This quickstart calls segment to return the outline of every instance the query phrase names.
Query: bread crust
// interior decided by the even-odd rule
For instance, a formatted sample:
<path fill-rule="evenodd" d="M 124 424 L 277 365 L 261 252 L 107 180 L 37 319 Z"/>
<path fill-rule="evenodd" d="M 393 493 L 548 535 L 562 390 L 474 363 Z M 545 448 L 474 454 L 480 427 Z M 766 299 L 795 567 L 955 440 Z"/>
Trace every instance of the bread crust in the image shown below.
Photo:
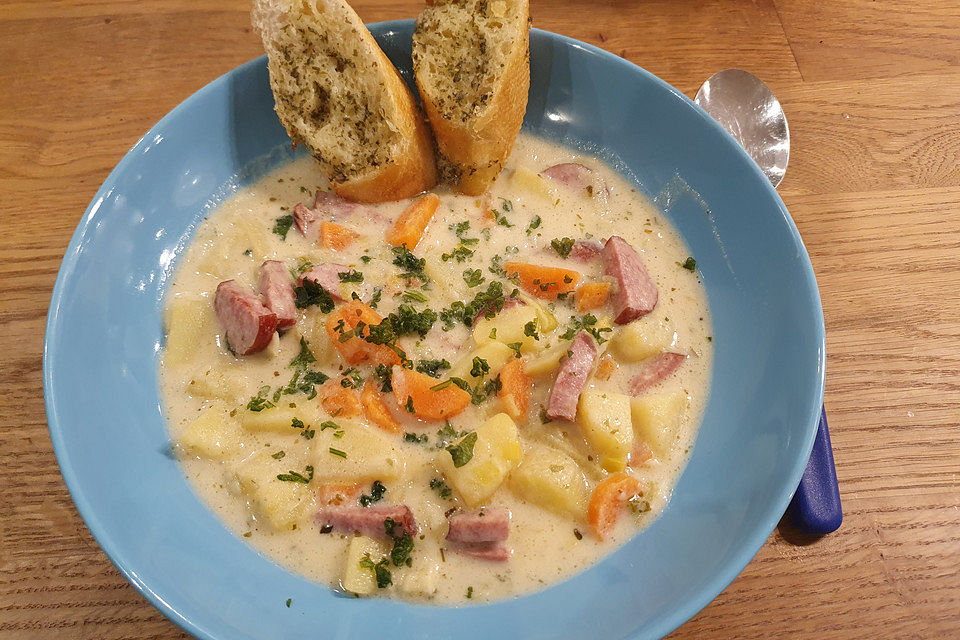
<path fill-rule="evenodd" d="M 252 15 L 253 24 L 260 34 L 268 55 L 271 85 L 275 98 L 275 110 L 295 145 L 302 142 L 326 171 L 335 192 L 342 198 L 360 202 L 378 202 L 408 198 L 436 186 L 438 177 L 432 135 L 412 94 L 393 65 L 380 48 L 359 17 L 345 0 L 255 0 Z M 282 70 L 295 67 L 297 73 L 308 75 L 312 72 L 305 67 L 309 60 L 290 59 L 277 45 L 276 39 L 286 26 L 304 20 L 303 13 L 311 10 L 316 14 L 346 23 L 359 42 L 335 39 L 345 49 L 357 45 L 374 58 L 373 67 L 351 71 L 355 73 L 374 74 L 383 93 L 380 97 L 380 113 L 369 116 L 385 118 L 389 128 L 396 132 L 399 142 L 395 145 L 386 161 L 346 175 L 339 175 L 322 159 L 323 149 L 314 148 L 309 140 L 297 128 L 303 126 L 303 114 L 293 113 L 288 102 L 281 99 Z M 364 150 L 363 155 L 375 156 L 377 149 Z M 349 49 L 343 57 L 349 58 Z"/>
<path fill-rule="evenodd" d="M 415 73 L 421 97 L 437 143 L 439 164 L 442 178 L 457 192 L 467 195 L 480 195 L 487 191 L 503 168 L 521 128 L 526 109 L 530 80 L 529 53 L 529 28 L 523 28 L 521 37 L 515 42 L 503 73 L 494 88 L 487 107 L 480 117 L 462 122 L 444 118 L 438 105 L 439 96 L 432 95 L 426 78 L 427 70 L 414 62 Z M 529 5 L 524 1 L 522 18 L 524 26 L 529 23 Z"/>

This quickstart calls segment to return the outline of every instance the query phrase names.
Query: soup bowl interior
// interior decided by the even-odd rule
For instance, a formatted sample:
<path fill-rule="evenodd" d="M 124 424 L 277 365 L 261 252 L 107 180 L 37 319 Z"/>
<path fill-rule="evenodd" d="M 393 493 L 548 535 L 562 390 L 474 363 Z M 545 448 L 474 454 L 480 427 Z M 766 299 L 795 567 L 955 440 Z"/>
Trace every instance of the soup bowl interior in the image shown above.
<path fill-rule="evenodd" d="M 664 211 L 686 241 L 702 275 L 712 312 L 715 355 L 711 394 L 697 442 L 665 512 L 650 527 L 599 564 L 566 581 L 531 595 L 477 606 L 435 607 L 383 599 L 352 599 L 293 574 L 261 556 L 232 533 L 198 500 L 172 453 L 158 392 L 157 361 L 163 342 L 162 311 L 166 287 L 197 224 L 229 193 L 294 155 L 274 113 L 264 58 L 255 60 L 214 81 L 168 114 L 131 149 L 97 192 L 70 242 L 54 289 L 45 339 L 44 376 L 47 416 L 59 465 L 78 509 L 103 549 L 128 580 L 173 621 L 200 638 L 382 637 L 638 638 L 665 635 L 703 607 L 737 575 L 772 531 L 793 493 L 810 450 L 822 395 L 824 332 L 818 293 L 809 260 L 793 222 L 770 184 L 731 138 L 677 90 L 611 53 L 537 29 L 531 34 L 531 89 L 524 130 L 598 155 L 631 180 Z M 373 24 L 371 29 L 409 83 L 412 20 Z"/>

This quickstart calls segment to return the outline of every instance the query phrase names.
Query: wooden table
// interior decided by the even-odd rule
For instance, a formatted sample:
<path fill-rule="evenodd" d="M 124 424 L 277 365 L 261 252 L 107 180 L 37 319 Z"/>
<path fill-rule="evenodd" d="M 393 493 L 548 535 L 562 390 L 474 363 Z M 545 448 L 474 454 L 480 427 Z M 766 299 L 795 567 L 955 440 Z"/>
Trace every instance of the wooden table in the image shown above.
<path fill-rule="evenodd" d="M 692 96 L 703 79 L 726 67 L 743 67 L 764 79 L 780 98 L 790 121 L 793 154 L 781 191 L 810 251 L 821 289 L 828 336 L 827 403 L 845 513 L 842 530 L 819 540 L 807 539 L 782 524 L 739 578 L 708 607 L 674 634 L 674 638 L 960 638 L 960 204 L 960 3 L 931 1 L 675 0 L 574 2 L 534 0 L 533 24 L 598 45 L 643 66 Z M 171 638 L 184 636 L 125 582 L 94 542 L 71 503 L 51 450 L 42 404 L 41 357 L 44 322 L 51 288 L 70 235 L 98 186 L 131 145 L 168 110 L 214 78 L 262 52 L 249 25 L 246 0 L 203 0 L 0 0 L 0 324 L 0 601 L 0 638 Z M 421 6 L 411 1 L 361 0 L 356 8 L 367 21 L 414 17 Z"/>

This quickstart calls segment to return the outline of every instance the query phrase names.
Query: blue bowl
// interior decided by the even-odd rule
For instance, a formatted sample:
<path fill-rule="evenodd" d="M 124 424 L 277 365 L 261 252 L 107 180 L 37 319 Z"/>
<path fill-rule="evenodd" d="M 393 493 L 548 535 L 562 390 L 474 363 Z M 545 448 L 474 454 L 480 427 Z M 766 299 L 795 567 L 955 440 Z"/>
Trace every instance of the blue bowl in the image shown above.
<path fill-rule="evenodd" d="M 531 35 L 532 81 L 525 130 L 600 154 L 658 201 L 687 242 L 703 276 L 713 316 L 716 354 L 711 395 L 696 446 L 666 511 L 649 528 L 600 564 L 569 580 L 532 595 L 491 604 L 458 608 L 423 606 L 382 599 L 347 600 L 264 559 L 231 532 L 199 501 L 172 455 L 157 388 L 157 358 L 163 339 L 161 320 L 165 288 L 197 224 L 229 191 L 291 157 L 288 140 L 274 113 L 264 57 L 251 61 L 211 83 L 169 113 L 130 150 L 100 188 L 73 236 L 54 287 L 45 338 L 44 377 L 47 415 L 58 462 L 77 508 L 102 548 L 128 580 L 170 619 L 199 638 L 379 638 L 383 636 L 427 638 L 651 638 L 667 634 L 699 611 L 743 569 L 776 525 L 798 483 L 812 445 L 823 391 L 824 327 L 815 276 L 798 232 L 774 189 L 733 139 L 682 94 L 647 72 L 603 50 L 536 29 Z M 412 20 L 375 24 L 370 29 L 408 80 Z"/>

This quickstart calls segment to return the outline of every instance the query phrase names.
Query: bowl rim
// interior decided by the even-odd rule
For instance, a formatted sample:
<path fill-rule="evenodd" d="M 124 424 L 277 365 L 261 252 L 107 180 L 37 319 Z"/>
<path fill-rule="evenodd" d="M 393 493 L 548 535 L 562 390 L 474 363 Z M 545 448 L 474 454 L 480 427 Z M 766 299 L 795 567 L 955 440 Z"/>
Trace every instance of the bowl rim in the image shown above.
<path fill-rule="evenodd" d="M 762 524 L 743 540 L 737 553 L 690 598 L 645 631 L 660 638 L 672 632 L 691 619 L 721 593 L 743 570 L 762 547 L 781 519 L 798 485 L 812 450 L 825 388 L 825 330 L 821 298 L 811 260 L 798 229 L 777 191 L 745 151 L 726 130 L 682 92 L 642 67 L 601 48 L 555 32 L 532 28 L 531 32 L 600 57 L 607 63 L 627 68 L 633 73 L 639 73 L 689 108 L 708 126 L 721 133 L 726 143 L 747 160 L 751 170 L 760 175 L 767 193 L 773 197 L 797 247 L 802 250 L 802 268 L 818 311 L 815 315 L 818 352 L 816 391 L 807 420 L 809 426 L 799 449 L 801 454 L 783 476 L 787 481 L 761 518 Z M 113 189 L 116 176 L 145 145 L 145 140 L 151 140 L 156 130 L 207 94 L 216 90 L 234 74 L 264 63 L 265 55 L 261 55 L 226 72 L 196 91 L 169 111 L 135 142 L 106 177 L 84 212 L 65 250 L 51 295 L 44 332 L 42 365 L 45 412 L 54 453 L 65 484 L 77 510 L 97 544 L 124 578 L 162 614 L 186 632 L 204 640 L 223 640 L 179 612 L 176 607 L 151 588 L 128 564 L 114 539 L 103 525 L 82 490 L 63 438 L 55 396 L 55 357 L 50 340 L 56 333 L 65 283 L 77 266 L 81 241 L 94 219 L 102 203 Z M 395 29 L 408 29 L 415 20 L 409 18 L 368 23 L 366 25 L 378 41 Z M 636 632 L 629 637 L 640 637 Z"/>

